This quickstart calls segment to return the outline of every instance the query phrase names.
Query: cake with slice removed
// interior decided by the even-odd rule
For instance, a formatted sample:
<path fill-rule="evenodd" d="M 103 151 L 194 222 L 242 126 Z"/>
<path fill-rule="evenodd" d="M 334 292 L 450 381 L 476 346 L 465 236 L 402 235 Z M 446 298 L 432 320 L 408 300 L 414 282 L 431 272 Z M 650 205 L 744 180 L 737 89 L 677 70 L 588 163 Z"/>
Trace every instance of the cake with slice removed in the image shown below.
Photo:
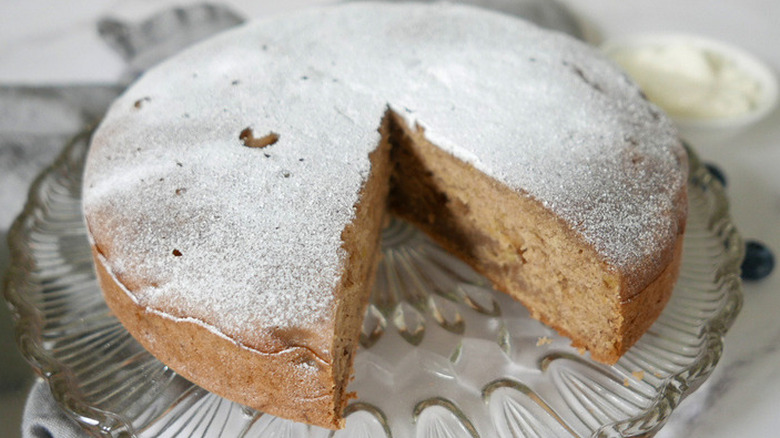
<path fill-rule="evenodd" d="M 554 328 L 602 362 L 614 363 L 650 326 L 669 298 L 678 273 L 686 214 L 687 158 L 671 123 L 621 71 L 587 45 L 507 16 L 464 6 L 356 3 L 302 11 L 254 22 L 195 46 L 146 73 L 115 102 L 93 137 L 84 178 L 84 211 L 100 284 L 110 308 L 145 348 L 180 374 L 212 392 L 273 415 L 330 428 L 342 428 L 352 364 L 379 253 L 379 234 L 388 210 L 411 220 Z"/>

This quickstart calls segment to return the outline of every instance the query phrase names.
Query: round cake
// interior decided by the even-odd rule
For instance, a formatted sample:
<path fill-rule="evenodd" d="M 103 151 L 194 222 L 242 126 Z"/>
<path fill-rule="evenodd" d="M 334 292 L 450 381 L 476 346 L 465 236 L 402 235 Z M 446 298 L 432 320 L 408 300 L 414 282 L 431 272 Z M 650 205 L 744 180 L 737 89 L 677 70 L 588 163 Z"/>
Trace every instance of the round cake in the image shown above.
<path fill-rule="evenodd" d="M 522 301 L 535 317 L 551 325 L 600 362 L 614 363 L 654 321 L 668 299 L 678 273 L 686 214 L 687 158 L 672 124 L 619 69 L 585 44 L 507 16 L 470 7 L 446 5 L 356 3 L 297 12 L 254 22 L 198 45 L 150 70 L 115 102 L 93 137 L 84 179 L 83 205 L 98 275 L 107 303 L 126 328 L 156 357 L 188 379 L 220 395 L 268 413 L 329 428 L 342 427 L 352 363 L 379 253 L 379 238 L 384 216 L 391 211 L 413 222 L 492 281 L 496 288 Z"/>

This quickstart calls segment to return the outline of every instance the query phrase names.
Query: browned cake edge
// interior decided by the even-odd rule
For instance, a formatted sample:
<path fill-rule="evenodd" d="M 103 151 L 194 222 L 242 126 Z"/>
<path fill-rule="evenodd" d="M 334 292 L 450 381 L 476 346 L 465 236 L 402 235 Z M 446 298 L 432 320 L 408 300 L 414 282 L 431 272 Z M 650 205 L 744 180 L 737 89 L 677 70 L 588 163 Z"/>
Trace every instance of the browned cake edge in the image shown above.
<path fill-rule="evenodd" d="M 360 337 L 365 312 L 375 280 L 378 262 L 381 255 L 381 232 L 387 210 L 387 201 L 392 164 L 390 160 L 389 124 L 391 119 L 386 115 L 382 120 L 379 130 L 381 137 L 380 144 L 369 156 L 371 163 L 371 173 L 361 190 L 359 202 L 355 207 L 355 220 L 344 229 L 342 235 L 343 247 L 349 256 L 343 268 L 344 273 L 337 293 L 335 328 L 332 351 L 334 358 L 333 366 L 334 384 L 334 418 L 338 420 L 339 427 L 343 427 L 342 414 L 348 402 L 356 394 L 345 392 L 352 377 L 353 364 Z"/>
<path fill-rule="evenodd" d="M 551 321 L 541 315 L 539 319 L 557 331 L 562 335 L 572 340 L 572 346 L 576 348 L 582 348 L 589 351 L 593 360 L 607 364 L 614 364 L 633 346 L 658 318 L 668 302 L 671 296 L 678 277 L 682 260 L 683 235 L 679 235 L 675 246 L 673 259 L 656 279 L 633 297 L 619 303 L 618 312 L 620 323 L 613 343 L 600 348 L 589 345 L 586 340 L 580 339 L 571 335 L 556 321 Z"/>
<path fill-rule="evenodd" d="M 240 345 L 235 341 L 216 334 L 208 328 L 194 321 L 175 319 L 139 305 L 133 300 L 123 286 L 109 272 L 102 261 L 102 257 L 93 246 L 98 279 L 107 303 L 114 314 L 131 334 L 155 357 L 185 378 L 212 392 L 269 414 L 326 427 L 342 427 L 342 423 L 333 419 L 334 404 L 331 392 L 334 385 L 331 365 L 315 355 L 311 350 L 301 347 L 292 347 L 276 352 L 263 352 Z M 292 364 L 303 364 L 318 368 L 316 374 L 303 380 Z"/>

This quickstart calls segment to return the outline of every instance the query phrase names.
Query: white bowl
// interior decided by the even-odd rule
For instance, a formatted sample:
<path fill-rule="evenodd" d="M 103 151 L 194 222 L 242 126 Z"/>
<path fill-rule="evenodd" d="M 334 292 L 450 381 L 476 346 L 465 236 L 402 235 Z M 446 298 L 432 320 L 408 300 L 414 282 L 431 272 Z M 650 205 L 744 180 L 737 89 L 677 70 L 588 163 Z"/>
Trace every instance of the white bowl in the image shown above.
<path fill-rule="evenodd" d="M 704 144 L 725 141 L 764 118 L 776 107 L 778 100 L 778 83 L 776 75 L 767 65 L 745 50 L 729 44 L 696 35 L 673 33 L 657 33 L 626 36 L 609 40 L 602 44 L 601 48 L 609 57 L 614 57 L 619 51 L 642 48 L 683 46 L 711 53 L 730 63 L 743 74 L 755 81 L 760 88 L 754 106 L 747 111 L 735 115 L 700 117 L 687 117 L 670 114 L 677 125 L 683 138 L 696 144 Z"/>

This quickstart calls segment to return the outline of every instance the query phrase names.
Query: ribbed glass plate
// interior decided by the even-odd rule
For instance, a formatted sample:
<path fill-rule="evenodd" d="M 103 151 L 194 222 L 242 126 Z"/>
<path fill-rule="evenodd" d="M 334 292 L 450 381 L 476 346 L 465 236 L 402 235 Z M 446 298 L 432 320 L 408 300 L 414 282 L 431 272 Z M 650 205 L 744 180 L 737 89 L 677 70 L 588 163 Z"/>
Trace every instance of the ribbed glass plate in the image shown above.
<path fill-rule="evenodd" d="M 12 265 L 6 286 L 6 296 L 18 318 L 18 341 L 22 352 L 49 383 L 57 403 L 93 433 L 111 436 L 384 437 L 457 437 L 586 436 L 624 437 L 651 434 L 661 427 L 678 403 L 710 374 L 722 353 L 722 337 L 741 307 L 739 269 L 744 245 L 730 220 L 722 188 L 691 155 L 690 210 L 681 275 L 671 301 L 651 330 L 614 366 L 596 364 L 547 327 L 530 318 L 524 307 L 492 289 L 485 280 L 403 222 L 395 221 L 384 231 L 384 252 L 355 363 L 356 376 L 349 389 L 360 394 L 347 408 L 347 429 L 334 432 L 275 418 L 222 399 L 184 380 L 145 351 L 109 313 L 96 283 L 80 207 L 81 178 L 89 134 L 85 132 L 66 148 L 59 160 L 33 184 L 28 205 L 11 230 Z"/>

